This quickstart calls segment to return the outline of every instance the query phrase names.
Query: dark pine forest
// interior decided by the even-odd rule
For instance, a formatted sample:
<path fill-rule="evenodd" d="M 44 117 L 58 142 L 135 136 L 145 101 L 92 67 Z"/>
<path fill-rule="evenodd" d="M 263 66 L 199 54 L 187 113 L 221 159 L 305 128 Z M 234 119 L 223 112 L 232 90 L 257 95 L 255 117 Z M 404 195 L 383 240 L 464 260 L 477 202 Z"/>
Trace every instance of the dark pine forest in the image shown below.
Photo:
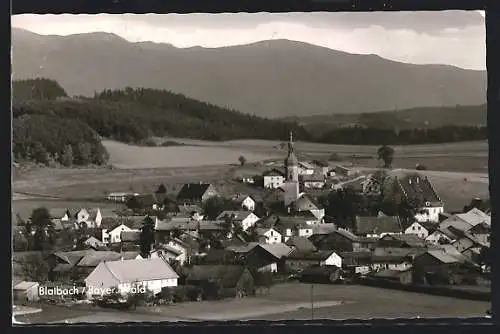
<path fill-rule="evenodd" d="M 290 131 L 294 131 L 294 136 L 299 140 L 337 144 L 370 145 L 394 145 L 439 143 L 460 141 L 483 140 L 487 138 L 486 127 L 476 126 L 450 126 L 432 129 L 397 130 L 389 128 L 353 127 L 349 128 L 333 128 L 318 135 L 296 123 L 258 117 L 195 100 L 182 95 L 162 90 L 139 88 L 135 89 L 107 90 L 95 93 L 93 97 L 69 97 L 63 88 L 56 81 L 47 79 L 31 79 L 13 82 L 13 152 L 15 161 L 35 161 L 46 165 L 57 164 L 68 166 L 75 165 L 105 165 L 109 156 L 101 142 L 101 137 L 134 144 L 143 144 L 149 137 L 176 137 L 217 141 L 240 139 L 286 140 Z"/>

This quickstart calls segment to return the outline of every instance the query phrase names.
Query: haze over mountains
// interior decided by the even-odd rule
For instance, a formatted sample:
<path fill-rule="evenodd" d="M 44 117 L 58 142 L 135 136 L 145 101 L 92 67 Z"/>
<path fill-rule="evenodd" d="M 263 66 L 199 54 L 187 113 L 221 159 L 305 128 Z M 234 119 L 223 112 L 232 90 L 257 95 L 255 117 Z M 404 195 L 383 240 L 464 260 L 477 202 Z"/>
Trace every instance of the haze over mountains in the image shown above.
<path fill-rule="evenodd" d="M 239 46 L 211 49 L 198 47 L 182 49 L 166 44 L 156 44 L 149 42 L 131 43 L 113 34 L 96 33 L 66 36 L 42 36 L 20 29 L 12 28 L 13 79 L 43 77 L 57 80 L 70 95 L 91 95 L 104 89 L 119 89 L 127 86 L 166 89 L 200 100 L 260 116 L 275 117 L 304 116 L 314 114 L 354 114 L 428 106 L 482 105 L 486 100 L 486 72 L 467 70 L 445 65 L 412 65 L 387 60 L 375 55 L 356 55 L 298 42 L 283 40 L 272 40 Z"/>

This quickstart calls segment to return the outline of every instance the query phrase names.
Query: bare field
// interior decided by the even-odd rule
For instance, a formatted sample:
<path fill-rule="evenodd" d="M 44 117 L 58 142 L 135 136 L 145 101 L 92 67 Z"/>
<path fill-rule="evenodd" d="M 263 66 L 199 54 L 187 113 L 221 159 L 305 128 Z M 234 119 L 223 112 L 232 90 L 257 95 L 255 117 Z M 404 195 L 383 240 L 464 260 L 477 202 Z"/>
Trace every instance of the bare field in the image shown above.
<path fill-rule="evenodd" d="M 161 147 L 144 147 L 134 146 L 107 140 L 102 142 L 110 153 L 110 162 L 115 168 L 126 169 L 161 168 L 188 167 L 199 167 L 205 165 L 224 165 L 238 163 L 239 156 L 244 156 L 249 163 L 271 159 L 282 159 L 285 154 L 278 141 L 250 140 L 239 140 L 224 142 L 215 142 L 174 138 L 172 139 L 187 146 Z M 394 166 L 398 168 L 412 168 L 418 163 L 426 165 L 428 169 L 437 170 L 472 172 L 487 172 L 488 145 L 486 141 L 474 142 L 403 146 L 394 146 L 395 152 Z M 333 152 L 348 159 L 354 156 L 363 157 L 355 162 L 361 166 L 372 167 L 377 167 L 376 152 L 379 146 L 367 146 L 335 145 L 299 142 L 295 144 L 297 152 L 305 158 L 328 158 Z"/>
<path fill-rule="evenodd" d="M 134 169 L 148 168 L 181 167 L 198 167 L 208 165 L 225 165 L 238 163 L 238 158 L 243 155 L 248 162 L 254 162 L 276 157 L 276 152 L 274 155 L 255 151 L 241 147 L 219 147 L 215 145 L 195 146 L 147 147 L 141 147 L 129 145 L 113 141 L 103 141 L 103 144 L 110 154 L 110 164 L 117 168 Z"/>

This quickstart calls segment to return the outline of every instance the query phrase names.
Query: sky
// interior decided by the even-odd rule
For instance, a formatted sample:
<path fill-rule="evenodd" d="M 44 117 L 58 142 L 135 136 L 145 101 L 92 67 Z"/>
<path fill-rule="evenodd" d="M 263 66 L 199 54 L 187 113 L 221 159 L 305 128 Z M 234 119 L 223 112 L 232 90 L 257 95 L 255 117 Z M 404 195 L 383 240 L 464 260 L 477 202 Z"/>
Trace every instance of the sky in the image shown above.
<path fill-rule="evenodd" d="M 441 12 L 385 12 L 363 13 L 330 13 L 326 12 L 304 13 L 172 14 L 155 14 L 43 15 L 25 14 L 12 16 L 12 27 L 25 29 L 43 35 L 67 35 L 94 32 L 104 32 L 113 33 L 131 42 L 148 41 L 159 43 L 168 43 L 180 48 L 198 46 L 210 48 L 246 44 L 264 40 L 279 39 L 295 40 L 346 52 L 360 54 L 376 54 L 386 59 L 415 64 L 446 64 L 468 69 L 485 70 L 485 38 L 484 11 L 443 11 Z"/>

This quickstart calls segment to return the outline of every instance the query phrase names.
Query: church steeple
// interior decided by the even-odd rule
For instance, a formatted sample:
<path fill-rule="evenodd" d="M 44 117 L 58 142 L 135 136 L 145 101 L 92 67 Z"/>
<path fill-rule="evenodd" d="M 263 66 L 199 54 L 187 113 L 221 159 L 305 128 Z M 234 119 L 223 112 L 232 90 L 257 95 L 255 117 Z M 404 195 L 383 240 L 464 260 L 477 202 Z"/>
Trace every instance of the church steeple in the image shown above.
<path fill-rule="evenodd" d="M 298 160 L 294 152 L 293 138 L 293 134 L 294 133 L 290 132 L 289 139 L 288 148 L 288 152 L 287 156 L 285 160 L 285 165 L 287 177 L 287 180 L 292 181 L 298 181 Z"/>

